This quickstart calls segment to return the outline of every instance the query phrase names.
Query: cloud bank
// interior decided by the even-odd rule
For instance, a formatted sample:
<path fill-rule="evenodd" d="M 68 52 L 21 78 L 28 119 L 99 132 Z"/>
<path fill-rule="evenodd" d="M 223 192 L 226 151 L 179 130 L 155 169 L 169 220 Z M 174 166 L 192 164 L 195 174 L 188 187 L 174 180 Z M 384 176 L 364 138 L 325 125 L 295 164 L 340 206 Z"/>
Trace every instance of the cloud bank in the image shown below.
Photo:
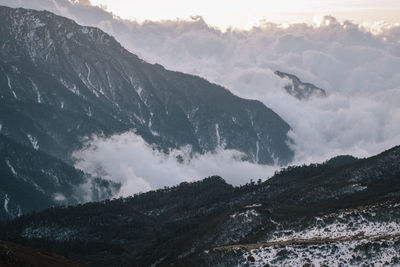
<path fill-rule="evenodd" d="M 171 150 L 168 155 L 160 152 L 148 144 L 139 136 L 132 132 L 128 132 L 108 138 L 104 138 L 95 136 L 86 143 L 86 148 L 80 151 L 76 151 L 73 155 L 76 161 L 76 167 L 94 176 L 99 176 L 122 184 L 122 188 L 118 196 L 128 196 L 134 193 L 147 191 L 168 186 L 176 185 L 184 181 L 193 181 L 214 175 L 219 175 L 223 177 L 230 183 L 237 185 L 247 183 L 252 179 L 255 181 L 259 179 L 264 180 L 272 175 L 277 169 L 277 167 L 259 165 L 247 162 L 240 161 L 241 153 L 237 151 L 229 150 L 224 150 L 207 153 L 203 155 L 195 155 L 191 159 L 189 155 L 191 151 L 190 147 L 183 148 L 179 150 Z M 177 161 L 178 156 L 184 160 Z"/>
<path fill-rule="evenodd" d="M 119 19 L 101 8 L 92 6 L 85 1 L 74 5 L 66 0 L 0 0 L 0 4 L 45 9 L 73 19 L 81 24 L 99 27 L 115 37 L 129 50 L 150 62 L 157 62 L 171 69 L 199 75 L 225 86 L 241 97 L 259 100 L 279 114 L 292 128 L 290 135 L 295 141 L 293 148 L 296 153 L 295 163 L 320 162 L 339 154 L 350 154 L 361 157 L 373 155 L 400 143 L 400 24 L 392 25 L 381 22 L 360 25 L 347 21 L 338 21 L 333 17 L 325 16 L 312 25 L 304 24 L 282 25 L 264 22 L 250 30 L 231 30 L 221 31 L 206 24 L 200 16 L 187 21 L 183 20 L 139 23 Z M 97 157 L 94 149 L 81 152 L 81 157 L 87 157 L 87 162 L 80 167 L 93 171 L 97 165 L 104 165 L 103 169 L 113 177 L 134 176 L 141 190 L 174 183 L 181 179 L 201 178 L 211 173 L 203 172 L 202 164 L 211 171 L 240 182 L 235 173 L 225 173 L 224 165 L 212 167 L 207 160 L 220 161 L 212 155 L 201 157 L 186 165 L 177 165 L 172 158 L 154 154 L 136 137 L 121 135 L 108 140 L 96 139 L 91 146 L 103 148 L 96 151 L 126 151 L 120 144 L 129 141 L 139 148 L 120 153 L 127 167 L 124 173 L 107 166 L 108 158 L 100 153 Z M 302 80 L 323 88 L 327 91 L 329 97 L 302 102 L 290 96 L 281 89 L 285 82 L 274 74 L 275 69 L 297 75 Z M 142 154 L 159 169 L 157 175 L 139 172 L 140 166 L 129 169 L 133 161 L 140 160 Z M 229 163 L 228 157 L 221 156 Z M 226 164 L 227 170 L 233 166 Z M 249 170 L 255 167 L 248 164 Z M 169 172 L 163 173 L 163 167 Z"/>

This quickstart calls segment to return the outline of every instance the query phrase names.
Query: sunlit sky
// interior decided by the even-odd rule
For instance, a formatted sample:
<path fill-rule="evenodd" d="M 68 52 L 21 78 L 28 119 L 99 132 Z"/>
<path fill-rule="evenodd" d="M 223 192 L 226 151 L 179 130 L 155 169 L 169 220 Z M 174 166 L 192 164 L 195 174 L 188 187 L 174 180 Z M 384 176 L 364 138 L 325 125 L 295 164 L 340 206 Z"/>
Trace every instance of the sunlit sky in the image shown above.
<path fill-rule="evenodd" d="M 324 15 L 332 15 L 341 20 L 350 19 L 357 23 L 381 21 L 383 20 L 389 23 L 395 23 L 400 22 L 400 0 L 248 0 L 244 1 L 228 0 L 124 0 L 91 0 L 92 5 L 106 5 L 108 10 L 121 17 L 127 19 L 135 19 L 139 21 L 149 20 L 182 19 L 187 19 L 191 16 L 199 15 L 203 17 L 208 24 L 224 29 L 230 26 L 238 28 L 248 28 L 257 24 L 260 20 L 264 20 L 279 23 L 286 23 L 301 22 L 312 23 L 315 19 Z"/>

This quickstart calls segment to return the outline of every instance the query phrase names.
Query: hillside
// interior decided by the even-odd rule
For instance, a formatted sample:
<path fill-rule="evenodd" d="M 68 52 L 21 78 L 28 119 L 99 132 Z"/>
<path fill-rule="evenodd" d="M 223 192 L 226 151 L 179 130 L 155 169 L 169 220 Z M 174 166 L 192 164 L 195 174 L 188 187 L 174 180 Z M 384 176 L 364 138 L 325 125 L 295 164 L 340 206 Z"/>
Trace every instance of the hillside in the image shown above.
<path fill-rule="evenodd" d="M 104 180 L 89 177 L 82 172 L 45 153 L 17 143 L 11 139 L 0 134 L 0 221 L 15 218 L 23 214 L 42 210 L 53 206 L 78 204 L 78 203 L 89 200 L 101 200 L 112 196 L 113 192 L 118 191 L 119 185 Z"/>
<path fill-rule="evenodd" d="M 400 232 L 400 193 L 400 147 L 396 147 L 374 157 L 357 160 L 347 158 L 332 166 L 331 162 L 286 168 L 265 182 L 252 182 L 240 187 L 233 187 L 219 177 L 210 177 L 198 182 L 181 184 L 177 186 L 119 199 L 64 208 L 53 208 L 38 214 L 23 216 L 4 226 L 2 237 L 52 251 L 91 266 L 122 266 L 134 263 L 141 266 L 156 265 L 199 266 L 227 266 L 238 265 L 251 266 L 305 264 L 317 261 L 329 265 L 341 264 L 348 265 L 380 262 L 397 263 L 398 257 L 390 251 L 398 247 Z"/>

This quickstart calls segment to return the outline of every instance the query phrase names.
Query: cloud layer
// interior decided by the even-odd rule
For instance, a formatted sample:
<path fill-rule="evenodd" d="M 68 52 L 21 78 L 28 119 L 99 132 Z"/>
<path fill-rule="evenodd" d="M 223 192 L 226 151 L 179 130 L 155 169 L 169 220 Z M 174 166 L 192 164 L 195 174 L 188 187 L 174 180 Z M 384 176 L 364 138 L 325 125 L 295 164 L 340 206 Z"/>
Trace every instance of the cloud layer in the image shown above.
<path fill-rule="evenodd" d="M 73 5 L 68 0 L 0 0 L 0 4 L 45 9 L 73 19 L 82 24 L 96 26 L 113 35 L 128 49 L 148 61 L 160 63 L 168 68 L 198 75 L 225 86 L 241 97 L 257 99 L 275 111 L 292 126 L 291 136 L 295 141 L 296 163 L 320 162 L 338 154 L 350 154 L 361 157 L 373 155 L 400 143 L 400 25 L 389 25 L 382 22 L 368 25 L 360 25 L 347 21 L 340 22 L 332 17 L 324 17 L 313 25 L 302 24 L 284 25 L 264 23 L 247 31 L 229 29 L 223 32 L 206 24 L 200 16 L 188 21 L 138 22 L 121 20 L 100 8 L 90 6 L 87 2 Z M 133 176 L 141 190 L 172 184 L 183 179 L 201 178 L 209 174 L 219 174 L 232 177 L 232 181 L 243 181 L 234 173 L 230 173 L 222 167 L 232 168 L 226 155 L 234 152 L 221 152 L 227 164 L 213 167 L 208 164 L 221 159 L 211 158 L 217 155 L 201 157 L 186 166 L 177 164 L 172 158 L 154 154 L 136 137 L 122 135 L 114 137 L 109 140 L 97 139 L 93 141 L 92 147 L 102 147 L 101 151 L 125 151 L 121 143 L 130 142 L 139 147 L 121 154 L 126 158 L 124 174 L 106 165 L 109 158 L 92 150 L 82 151 L 80 156 L 93 159 L 80 167 L 93 171 L 94 165 L 102 165 L 106 172 L 119 174 L 112 177 Z M 329 97 L 302 102 L 288 95 L 281 89 L 285 82 L 274 74 L 275 69 L 297 75 L 302 80 L 323 88 L 327 91 Z M 133 161 L 140 160 L 142 154 L 159 169 L 152 173 L 139 172 L 140 166 L 130 167 Z M 243 162 L 242 167 L 255 168 Z M 208 168 L 213 173 L 203 172 Z M 164 173 L 162 167 L 171 172 Z"/>
<path fill-rule="evenodd" d="M 132 132 L 128 132 L 123 134 L 113 136 L 110 138 L 94 137 L 88 141 L 85 149 L 75 152 L 73 156 L 76 161 L 76 167 L 94 176 L 99 176 L 123 184 L 119 196 L 126 196 L 136 193 L 178 184 L 184 181 L 193 181 L 214 175 L 219 175 L 225 178 L 229 182 L 236 185 L 247 183 L 252 179 L 255 181 L 259 179 L 264 180 L 272 175 L 277 169 L 277 167 L 259 165 L 247 162 L 240 161 L 241 156 L 240 152 L 229 150 L 223 150 L 201 155 L 196 155 L 192 158 L 188 157 L 191 151 L 189 147 L 178 150 L 173 150 L 167 155 L 158 151 L 145 142 L 143 139 Z M 183 161 L 177 162 L 178 155 Z"/>

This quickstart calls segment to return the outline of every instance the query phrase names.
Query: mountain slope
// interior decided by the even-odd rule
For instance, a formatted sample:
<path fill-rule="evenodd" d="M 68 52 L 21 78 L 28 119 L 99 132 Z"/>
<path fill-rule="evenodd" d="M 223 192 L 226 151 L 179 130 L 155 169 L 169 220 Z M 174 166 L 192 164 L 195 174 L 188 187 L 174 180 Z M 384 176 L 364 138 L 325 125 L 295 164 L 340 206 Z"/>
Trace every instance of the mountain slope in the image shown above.
<path fill-rule="evenodd" d="M 112 189 L 117 190 L 118 186 L 100 179 L 90 180 L 83 173 L 64 163 L 42 152 L 20 144 L 0 134 L 0 213 L 0 220 L 12 219 L 23 214 L 35 211 L 39 211 L 52 206 L 71 204 L 76 204 L 85 200 L 97 200 L 106 198 L 112 195 Z"/>
<path fill-rule="evenodd" d="M 80 138 L 101 133 L 109 135 L 135 129 L 148 143 L 157 144 L 159 148 L 164 150 L 189 145 L 193 151 L 202 153 L 220 148 L 236 149 L 245 153 L 245 160 L 267 164 L 277 163 L 284 164 L 292 160 L 293 152 L 288 145 L 290 141 L 287 136 L 290 127 L 278 115 L 258 101 L 245 100 L 235 96 L 226 89 L 198 77 L 170 71 L 157 64 L 151 65 L 126 50 L 110 36 L 96 28 L 80 26 L 68 19 L 46 12 L 0 7 L 0 97 L 2 112 L 0 118 L 3 133 L 25 144 L 31 144 L 33 139 L 37 147 L 54 156 L 68 161 L 71 152 L 80 148 Z M 24 121 L 24 126 L 14 122 L 16 119 Z"/>
<path fill-rule="evenodd" d="M 41 247 L 93 266 L 149 265 L 207 266 L 229 266 L 236 265 L 253 266 L 299 264 L 308 264 L 319 261 L 329 265 L 369 264 L 373 261 L 395 263 L 397 255 L 391 249 L 399 249 L 400 242 L 400 146 L 373 157 L 360 160 L 347 160 L 340 164 L 317 164 L 287 168 L 263 183 L 252 183 L 239 187 L 233 187 L 219 177 L 211 177 L 199 182 L 183 183 L 178 186 L 136 195 L 130 198 L 86 204 L 75 207 L 49 209 L 39 214 L 24 216 L 3 227 L 2 238 L 10 238 L 22 241 L 29 245 Z M 343 255 L 339 258 L 340 250 Z"/>
<path fill-rule="evenodd" d="M 31 248 L 21 246 L 13 243 L 0 241 L 0 266 L 19 266 L 42 267 L 60 266 L 67 267 L 84 267 L 84 265 L 74 262 L 70 261 L 63 257 L 31 249 Z"/>

